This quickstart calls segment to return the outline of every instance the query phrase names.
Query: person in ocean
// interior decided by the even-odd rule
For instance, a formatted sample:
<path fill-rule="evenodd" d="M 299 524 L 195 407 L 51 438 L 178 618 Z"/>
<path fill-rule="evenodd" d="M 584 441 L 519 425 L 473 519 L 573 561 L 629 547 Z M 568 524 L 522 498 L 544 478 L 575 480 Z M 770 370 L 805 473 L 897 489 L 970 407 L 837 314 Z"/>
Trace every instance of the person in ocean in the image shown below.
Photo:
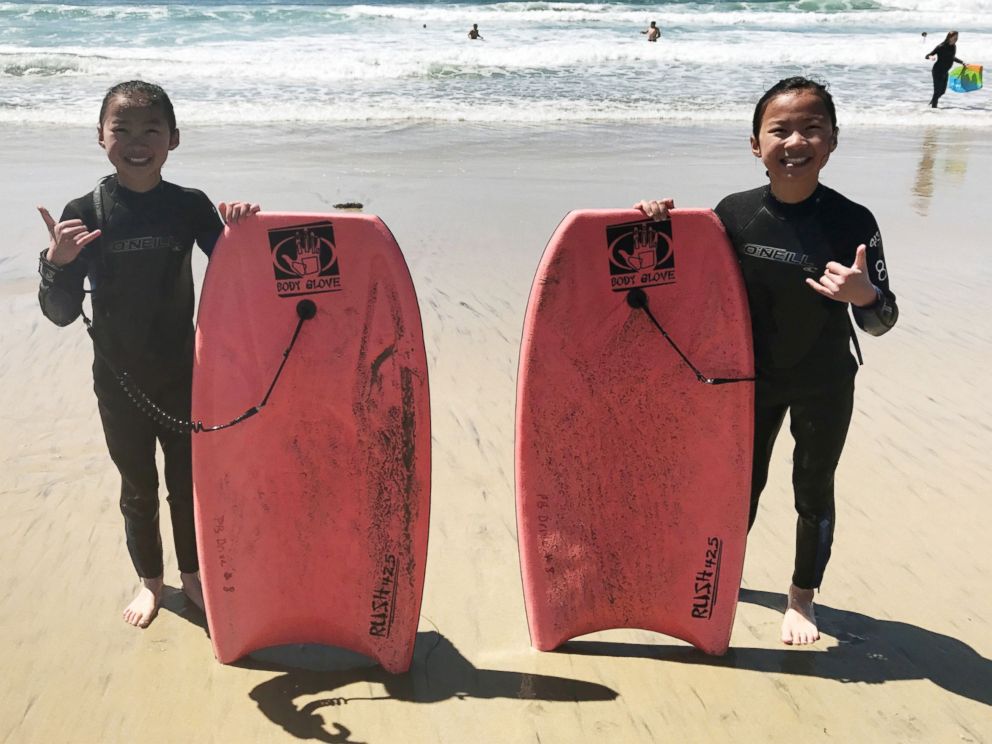
<path fill-rule="evenodd" d="M 930 104 L 930 108 L 937 108 L 939 98 L 946 92 L 949 72 L 955 61 L 963 65 L 966 63 L 956 57 L 956 44 L 958 37 L 958 32 L 952 30 L 946 35 L 945 39 L 932 50 L 925 58 L 929 60 L 936 57 L 932 70 L 933 88 L 933 94 Z"/>
<path fill-rule="evenodd" d="M 473 24 L 472 28 L 468 33 L 468 38 L 475 40 L 482 40 L 483 38 L 478 30 L 478 24 Z"/>
<path fill-rule="evenodd" d="M 258 206 L 241 202 L 220 205 L 220 216 L 203 192 L 162 181 L 161 170 L 170 152 L 181 142 L 172 102 L 161 87 L 137 80 L 114 85 L 105 95 L 99 114 L 98 141 L 116 172 L 100 181 L 95 190 L 68 203 L 57 222 L 45 207 L 37 207 L 48 229 L 49 246 L 41 252 L 39 301 L 44 315 L 57 325 L 66 326 L 83 314 L 84 280 L 89 280 L 93 311 L 94 387 L 109 454 L 121 474 L 120 507 L 124 517 L 126 545 L 142 586 L 123 612 L 126 623 L 146 628 L 157 612 L 164 584 L 155 441 L 161 446 L 180 580 L 186 596 L 202 610 L 203 602 L 194 529 L 190 435 L 169 430 L 140 411 L 118 380 L 123 372 L 156 404 L 181 420 L 190 418 L 194 291 L 190 258 L 194 240 L 209 257 L 225 221 L 232 224 L 258 211 Z"/>
<path fill-rule="evenodd" d="M 819 637 L 813 604 L 814 590 L 819 588 L 831 550 L 835 523 L 834 478 L 853 410 L 854 377 L 859 365 L 850 352 L 850 343 L 858 344 L 847 312 L 850 305 L 857 325 L 875 337 L 891 329 L 899 316 L 878 227 L 871 212 L 819 182 L 820 173 L 839 142 L 835 105 L 825 86 L 800 76 L 781 80 L 764 93 L 755 107 L 750 142 L 752 154 L 764 163 L 770 184 L 727 196 L 715 208 L 738 255 L 748 297 L 755 354 L 755 418 L 749 527 L 754 524 L 761 492 L 766 484 L 772 448 L 788 411 L 794 440 L 793 481 L 797 518 L 795 563 L 781 634 L 783 643 L 798 645 L 814 643 Z M 673 200 L 643 200 L 634 206 L 653 219 L 668 220 Z"/>
<path fill-rule="evenodd" d="M 660 29 L 656 25 L 656 21 L 651 21 L 648 29 L 643 30 L 639 33 L 647 35 L 647 41 L 652 42 L 656 42 L 660 37 Z"/>

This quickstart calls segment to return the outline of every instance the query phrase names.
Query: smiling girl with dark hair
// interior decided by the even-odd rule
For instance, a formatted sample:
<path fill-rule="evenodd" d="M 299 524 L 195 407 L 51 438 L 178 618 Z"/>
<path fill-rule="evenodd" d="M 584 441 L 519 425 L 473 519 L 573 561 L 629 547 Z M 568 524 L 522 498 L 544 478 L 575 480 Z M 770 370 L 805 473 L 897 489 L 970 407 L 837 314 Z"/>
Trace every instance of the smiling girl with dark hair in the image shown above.
<path fill-rule="evenodd" d="M 798 76 L 780 81 L 759 98 L 752 121 L 751 152 L 764 164 L 770 184 L 725 197 L 715 208 L 737 253 L 748 295 L 756 366 L 754 444 L 749 528 L 755 520 L 760 495 L 766 483 L 773 445 L 788 411 L 794 443 L 793 482 L 797 515 L 795 564 L 780 638 L 787 644 L 804 645 L 819 639 L 813 606 L 814 589 L 819 588 L 831 550 L 835 520 L 834 475 L 845 441 L 853 408 L 854 377 L 859 365 L 849 350 L 854 334 L 848 314 L 849 305 L 858 325 L 870 335 L 882 335 L 894 325 L 899 314 L 891 291 L 879 229 L 870 211 L 820 183 L 819 176 L 839 140 L 834 100 L 824 85 Z M 656 220 L 668 219 L 673 199 L 642 201 L 635 206 Z"/>

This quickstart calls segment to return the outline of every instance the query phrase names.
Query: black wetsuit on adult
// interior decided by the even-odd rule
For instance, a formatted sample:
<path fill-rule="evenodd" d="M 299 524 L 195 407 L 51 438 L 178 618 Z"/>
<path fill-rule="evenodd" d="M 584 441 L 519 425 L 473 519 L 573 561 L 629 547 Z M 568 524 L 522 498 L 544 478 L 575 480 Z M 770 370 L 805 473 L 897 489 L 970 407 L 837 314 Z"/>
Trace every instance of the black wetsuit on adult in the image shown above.
<path fill-rule="evenodd" d="M 955 61 L 964 64 L 962 60 L 956 58 L 956 45 L 950 44 L 944 41 L 925 57 L 936 56 L 936 60 L 932 68 L 933 88 L 933 96 L 929 106 L 936 108 L 938 100 L 946 91 L 948 80 L 948 74 Z"/>
<path fill-rule="evenodd" d="M 156 439 L 161 444 L 165 462 L 165 474 L 179 570 L 187 573 L 198 570 L 193 517 L 190 435 L 170 432 L 139 411 L 117 381 L 117 373 L 125 371 L 152 401 L 175 417 L 189 419 L 194 336 L 192 320 L 195 299 L 190 259 L 194 240 L 209 256 L 223 226 L 214 206 L 202 192 L 163 182 L 145 194 L 129 191 L 111 175 L 100 187 L 102 214 L 98 217 L 93 193 L 68 203 L 60 220 L 79 219 L 90 229 L 102 228 L 102 236 L 85 247 L 74 261 L 60 268 L 46 261 L 42 252 L 39 299 L 44 314 L 57 325 L 66 326 L 81 315 L 86 277 L 91 287 L 95 357 L 93 367 L 94 387 L 110 455 L 122 477 L 120 502 L 129 553 L 139 576 L 147 579 L 163 575 L 163 564 L 159 522 L 158 475 L 155 460 Z"/>
<path fill-rule="evenodd" d="M 834 527 L 834 474 L 844 444 L 853 407 L 854 377 L 859 366 L 849 350 L 853 332 L 846 304 L 825 298 L 804 283 L 806 278 L 820 279 L 829 260 L 852 266 L 858 245 L 866 244 L 869 279 L 879 289 L 877 302 L 866 308 L 852 308 L 856 323 L 870 335 L 881 335 L 894 325 L 899 313 L 890 289 L 880 235 L 875 219 L 869 211 L 821 184 L 807 200 L 797 204 L 778 203 L 767 186 L 725 197 L 716 208 L 738 254 L 748 295 L 756 361 L 756 411 L 750 519 L 754 523 L 760 495 L 766 483 L 772 448 L 788 409 L 795 443 L 793 477 L 797 525 L 794 585 L 802 589 L 819 587 L 830 554 Z"/>

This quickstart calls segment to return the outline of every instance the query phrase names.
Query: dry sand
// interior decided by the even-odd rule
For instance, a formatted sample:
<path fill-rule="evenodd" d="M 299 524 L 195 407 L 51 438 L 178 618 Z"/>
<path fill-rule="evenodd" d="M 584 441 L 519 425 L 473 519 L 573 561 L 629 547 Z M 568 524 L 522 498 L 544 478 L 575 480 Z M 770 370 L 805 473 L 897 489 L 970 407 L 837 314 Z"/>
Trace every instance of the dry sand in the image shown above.
<path fill-rule="evenodd" d="M 750 540 L 731 652 L 711 659 L 675 640 L 643 631 L 612 631 L 583 639 L 552 655 L 529 649 L 517 561 L 512 474 L 513 400 L 520 329 L 531 278 L 550 232 L 569 208 L 631 205 L 639 197 L 673 195 L 681 206 L 711 206 L 725 193 L 759 184 L 764 176 L 747 152 L 745 124 L 731 128 L 663 129 L 659 127 L 546 129 L 417 126 L 369 131 L 189 130 L 165 169 L 168 180 L 203 188 L 213 199 L 253 199 L 274 210 L 315 211 L 352 199 L 384 218 L 405 250 L 420 297 L 430 364 L 434 436 L 431 540 L 421 627 L 412 671 L 396 678 L 330 648 L 298 647 L 269 650 L 232 667 L 214 661 L 202 618 L 173 589 L 153 626 L 141 632 L 123 624 L 119 613 L 135 589 L 117 505 L 118 478 L 106 454 L 91 389 L 90 346 L 80 325 L 57 330 L 37 310 L 35 256 L 46 241 L 35 203 L 57 210 L 109 170 L 90 130 L 1 129 L 5 150 L 0 194 L 5 240 L 0 252 L 2 497 L 0 595 L 0 742 L 17 742 L 468 742 L 867 741 L 992 742 L 992 587 L 987 535 L 992 527 L 990 365 L 992 358 L 992 266 L 985 212 L 992 196 L 992 148 L 980 133 L 949 129 L 844 132 L 824 182 L 873 209 L 880 223 L 902 317 L 892 334 L 865 341 L 853 426 L 838 476 L 838 526 L 834 554 L 819 600 L 823 639 L 810 650 L 787 649 L 776 640 L 791 569 L 793 529 L 787 433 L 776 450 L 772 478 Z M 167 546 L 167 584 L 179 584 L 171 549 Z"/>

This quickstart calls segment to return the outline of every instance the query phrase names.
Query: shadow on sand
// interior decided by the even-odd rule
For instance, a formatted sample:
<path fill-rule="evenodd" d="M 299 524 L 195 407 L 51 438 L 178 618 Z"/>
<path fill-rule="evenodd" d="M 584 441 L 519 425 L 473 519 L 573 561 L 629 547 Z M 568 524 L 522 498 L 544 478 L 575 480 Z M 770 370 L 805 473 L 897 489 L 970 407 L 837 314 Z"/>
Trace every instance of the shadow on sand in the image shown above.
<path fill-rule="evenodd" d="M 411 703 L 434 703 L 450 699 L 483 699 L 506 698 L 566 702 L 615 700 L 618 693 L 603 685 L 560 677 L 476 668 L 440 632 L 418 632 L 414 658 L 410 671 L 400 675 L 392 675 L 362 656 L 345 650 L 320 646 L 288 646 L 258 652 L 238 663 L 241 667 L 282 673 L 256 686 L 249 695 L 265 716 L 294 737 L 335 744 L 362 744 L 352 737 L 352 731 L 340 723 L 333 723 L 334 732 L 328 730 L 318 710 L 328 706 L 339 706 L 358 701 L 380 701 L 393 700 Z M 374 683 L 385 688 L 382 695 L 341 697 L 327 694 L 356 682 Z M 298 697 L 320 695 L 320 699 L 297 705 Z M 322 669 L 302 669 L 297 667 L 314 665 L 315 660 Z"/>
<path fill-rule="evenodd" d="M 561 648 L 561 652 L 602 656 L 658 658 L 666 661 L 755 671 L 808 676 L 840 681 L 877 684 L 899 680 L 928 679 L 948 691 L 986 705 L 992 705 L 992 661 L 983 657 L 968 645 L 951 637 L 902 622 L 878 619 L 855 612 L 839 610 L 817 603 L 816 611 L 821 631 L 837 639 L 838 644 L 822 650 L 731 648 L 724 657 L 707 656 L 691 647 L 590 641 L 571 641 Z M 784 609 L 787 597 L 780 593 L 741 589 L 740 601 L 778 610 Z"/>
<path fill-rule="evenodd" d="M 165 584 L 163 590 L 160 605 L 160 611 L 170 612 L 203 630 L 209 636 L 207 621 L 204 612 L 189 600 L 181 588 Z"/>

